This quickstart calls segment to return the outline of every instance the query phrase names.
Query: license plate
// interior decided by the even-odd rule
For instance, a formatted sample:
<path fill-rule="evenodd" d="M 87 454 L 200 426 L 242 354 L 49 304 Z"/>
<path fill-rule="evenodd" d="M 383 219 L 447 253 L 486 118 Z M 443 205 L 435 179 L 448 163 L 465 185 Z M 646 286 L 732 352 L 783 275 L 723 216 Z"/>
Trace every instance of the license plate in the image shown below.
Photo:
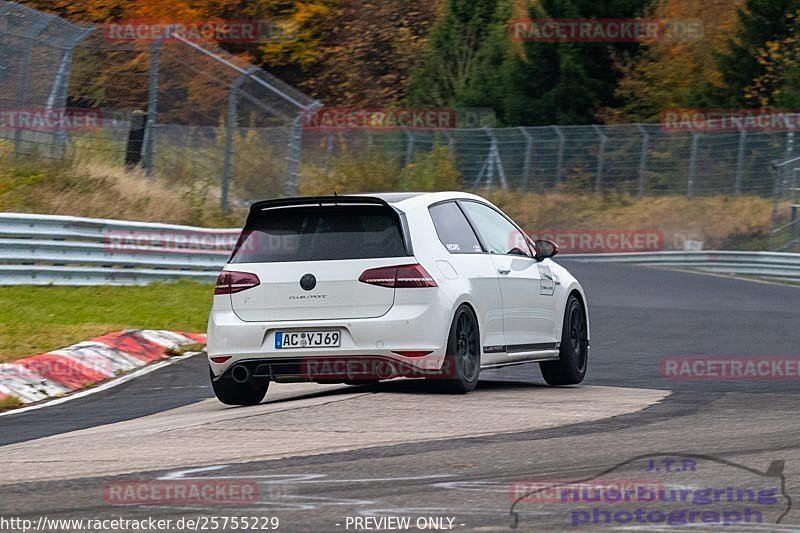
<path fill-rule="evenodd" d="M 303 332 L 277 332 L 275 336 L 275 349 L 318 348 L 339 347 L 341 342 L 341 334 L 337 331 L 307 331 Z"/>

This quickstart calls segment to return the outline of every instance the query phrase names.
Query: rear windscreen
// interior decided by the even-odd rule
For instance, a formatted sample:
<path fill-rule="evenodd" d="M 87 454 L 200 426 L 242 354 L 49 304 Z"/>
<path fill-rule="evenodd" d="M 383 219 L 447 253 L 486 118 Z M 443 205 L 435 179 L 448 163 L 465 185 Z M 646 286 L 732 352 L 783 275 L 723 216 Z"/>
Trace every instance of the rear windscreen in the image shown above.
<path fill-rule="evenodd" d="M 231 263 L 257 263 L 336 260 L 400 257 L 407 256 L 398 215 L 387 207 L 377 206 L 344 205 L 340 206 L 310 206 L 269 209 L 251 217 L 242 234 L 232 256 Z"/>

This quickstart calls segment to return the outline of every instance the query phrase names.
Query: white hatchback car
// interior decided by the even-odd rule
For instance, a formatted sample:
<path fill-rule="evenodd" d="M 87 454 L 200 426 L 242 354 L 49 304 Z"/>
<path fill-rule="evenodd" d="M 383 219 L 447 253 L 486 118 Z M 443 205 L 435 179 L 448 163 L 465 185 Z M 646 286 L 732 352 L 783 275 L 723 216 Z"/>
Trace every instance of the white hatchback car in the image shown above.
<path fill-rule="evenodd" d="M 589 347 L 588 309 L 582 287 L 566 269 L 551 260 L 558 248 L 551 241 L 533 241 L 508 217 L 484 198 L 463 192 L 438 193 L 406 193 L 277 199 L 254 204 L 233 254 L 218 279 L 208 327 L 208 352 L 213 388 L 218 399 L 228 405 L 255 405 L 264 399 L 270 382 L 302 381 L 364 383 L 399 377 L 437 379 L 441 387 L 457 393 L 475 389 L 481 370 L 537 361 L 548 385 L 579 384 L 585 377 Z"/>

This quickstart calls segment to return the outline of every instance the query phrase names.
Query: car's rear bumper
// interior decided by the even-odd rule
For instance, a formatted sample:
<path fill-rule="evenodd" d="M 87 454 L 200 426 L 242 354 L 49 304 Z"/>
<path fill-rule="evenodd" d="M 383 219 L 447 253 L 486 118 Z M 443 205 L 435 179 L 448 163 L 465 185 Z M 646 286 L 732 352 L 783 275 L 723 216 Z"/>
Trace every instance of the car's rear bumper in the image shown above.
<path fill-rule="evenodd" d="M 404 368 L 411 368 L 418 372 L 430 372 L 440 369 L 443 364 L 451 319 L 444 305 L 396 305 L 385 315 L 378 318 L 360 319 L 272 322 L 243 322 L 230 310 L 213 310 L 209 320 L 207 350 L 213 375 L 219 377 L 238 364 L 254 365 L 255 370 L 261 363 L 274 363 L 272 370 L 265 368 L 264 372 L 275 372 L 278 364 L 287 361 L 304 366 L 300 375 L 313 380 L 313 373 L 321 368 L 318 363 L 324 360 L 337 365 L 332 370 L 343 377 L 344 361 L 373 361 L 370 365 L 376 368 L 380 366 L 377 361 L 393 362 Z M 336 348 L 279 349 L 274 346 L 276 332 L 329 331 L 333 330 L 341 332 L 341 346 Z M 431 352 L 423 356 L 408 357 L 395 352 Z M 213 362 L 213 358 L 227 358 L 224 362 Z"/>
<path fill-rule="evenodd" d="M 397 357 L 358 355 L 360 356 L 322 356 L 285 358 L 273 357 L 267 358 L 241 359 L 229 367 L 214 379 L 236 379 L 234 369 L 247 368 L 245 376 L 279 382 L 317 381 L 322 382 L 351 382 L 384 380 L 402 377 L 407 378 L 448 378 L 447 367 L 438 359 L 429 359 L 430 364 L 425 364 L 423 360 L 407 361 Z"/>

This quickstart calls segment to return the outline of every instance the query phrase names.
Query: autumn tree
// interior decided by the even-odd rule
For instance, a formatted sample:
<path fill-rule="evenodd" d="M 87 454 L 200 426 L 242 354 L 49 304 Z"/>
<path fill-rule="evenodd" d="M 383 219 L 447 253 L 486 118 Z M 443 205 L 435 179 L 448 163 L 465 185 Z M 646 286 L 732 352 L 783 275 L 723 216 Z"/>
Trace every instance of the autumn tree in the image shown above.
<path fill-rule="evenodd" d="M 732 105 L 756 105 L 758 101 L 748 96 L 748 89 L 756 79 L 766 74 L 766 67 L 759 59 L 769 42 L 779 42 L 790 35 L 793 25 L 793 18 L 800 7 L 800 0 L 745 0 L 744 4 L 738 9 L 736 26 L 733 37 L 727 39 L 727 49 L 718 55 L 717 61 L 722 77 L 722 90 L 720 91 L 719 104 Z"/>
<path fill-rule="evenodd" d="M 409 75 L 419 64 L 424 53 L 428 33 L 439 12 L 439 0 L 350 0 L 342 3 L 326 17 L 317 19 L 318 34 L 323 36 L 313 54 L 309 54 L 306 61 L 299 61 L 296 55 L 272 56 L 270 47 L 264 50 L 263 64 L 270 70 L 326 104 L 340 106 L 390 106 L 399 104 L 404 98 Z"/>
<path fill-rule="evenodd" d="M 763 74 L 757 77 L 745 91 L 745 97 L 760 107 L 779 106 L 777 107 L 796 109 L 800 104 L 800 10 L 792 16 L 792 24 L 789 35 L 782 39 L 767 42 L 757 59 L 763 70 Z"/>
<path fill-rule="evenodd" d="M 650 43 L 644 43 L 639 54 L 628 57 L 621 67 L 622 75 L 616 93 L 622 105 L 605 108 L 601 113 L 607 122 L 646 122 L 657 121 L 664 109 L 709 105 L 712 98 L 711 93 L 723 89 L 724 81 L 716 62 L 715 51 L 724 48 L 737 20 L 737 5 L 741 4 L 741 0 L 706 0 L 702 2 L 686 2 L 682 0 L 658 0 L 646 13 L 646 17 L 666 21 L 665 39 Z"/>

